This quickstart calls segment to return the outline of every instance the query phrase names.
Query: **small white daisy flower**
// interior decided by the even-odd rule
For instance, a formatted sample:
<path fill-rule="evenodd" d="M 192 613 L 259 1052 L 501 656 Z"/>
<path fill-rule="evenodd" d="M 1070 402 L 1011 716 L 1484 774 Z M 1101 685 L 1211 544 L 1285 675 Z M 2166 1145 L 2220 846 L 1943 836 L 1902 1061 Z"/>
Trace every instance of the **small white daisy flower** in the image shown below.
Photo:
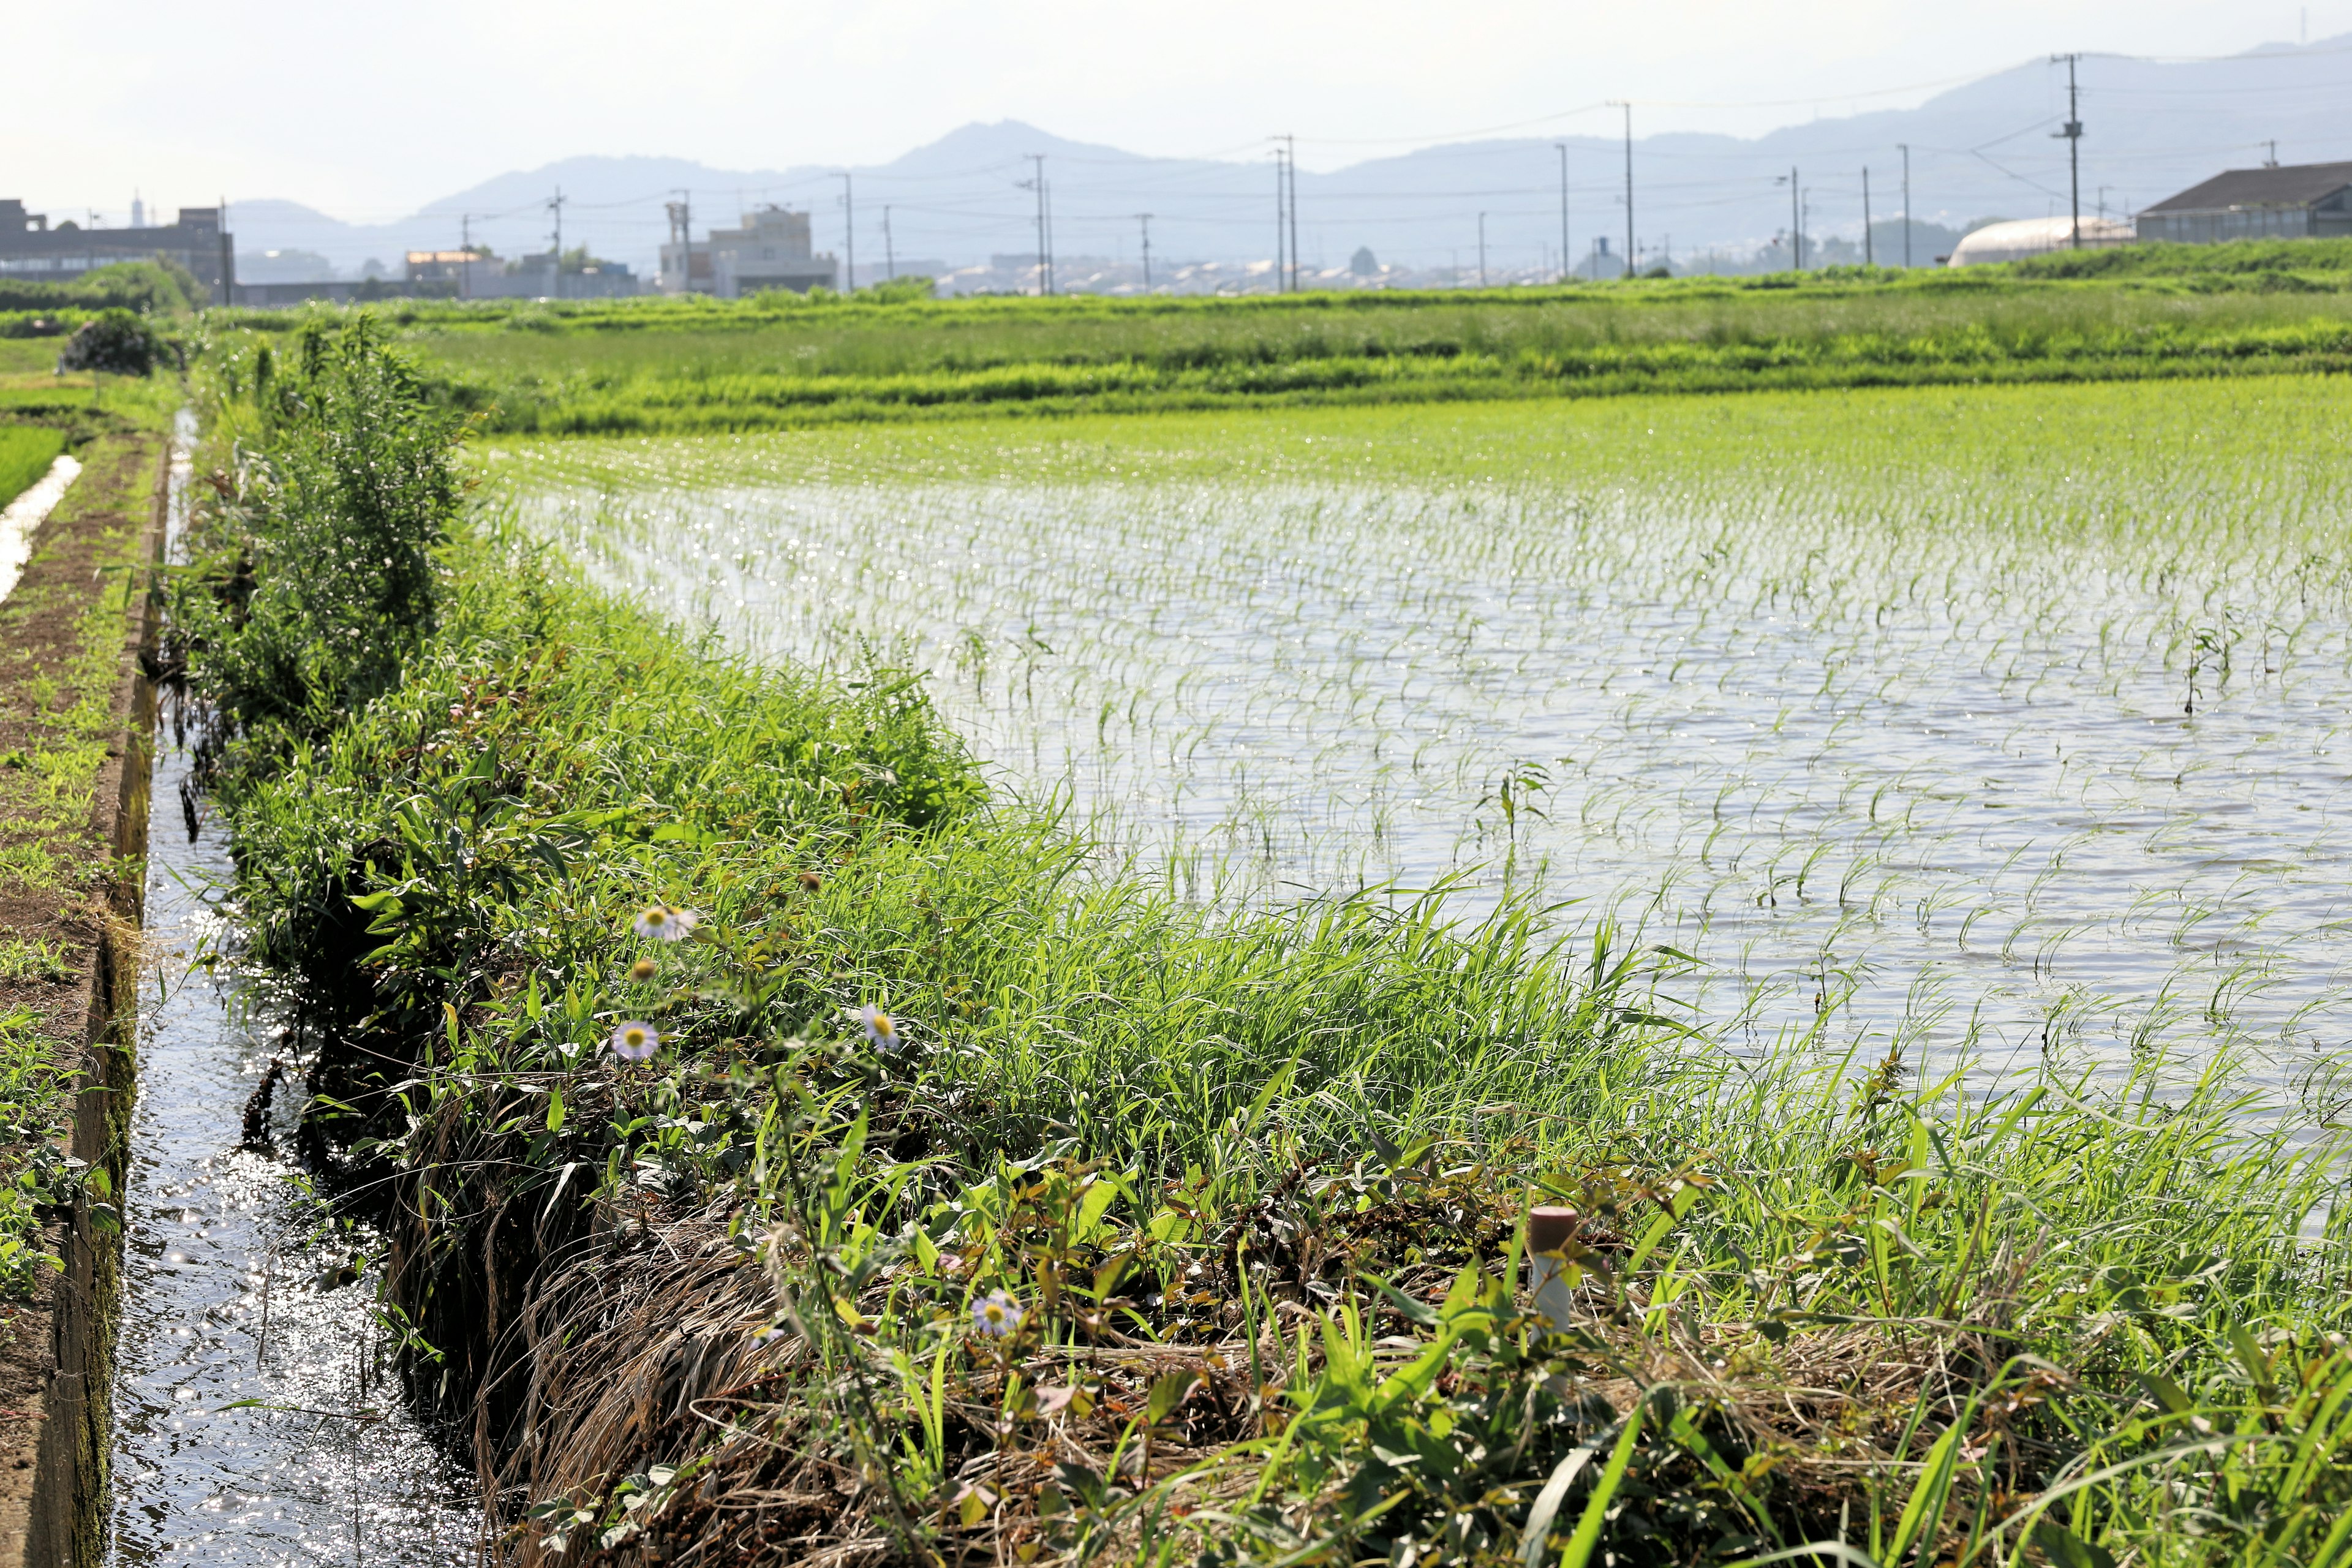
<path fill-rule="evenodd" d="M 881 1049 L 888 1050 L 898 1048 L 901 1043 L 901 1037 L 895 1021 L 890 1015 L 878 1007 L 869 1005 L 859 1008 L 858 1016 L 870 1044 Z"/>
<path fill-rule="evenodd" d="M 637 936 L 667 941 L 679 940 L 689 934 L 698 923 L 699 917 L 693 910 L 655 903 L 646 907 L 633 920 L 631 929 Z"/>
<path fill-rule="evenodd" d="M 972 1304 L 972 1315 L 975 1327 L 980 1332 L 997 1338 L 1008 1337 L 1018 1330 L 1025 1314 L 1018 1300 L 1004 1290 L 997 1289 Z"/>
<path fill-rule="evenodd" d="M 661 1035 L 652 1025 L 636 1019 L 621 1022 L 614 1029 L 610 1044 L 615 1057 L 625 1062 L 642 1062 L 651 1058 L 660 1046 Z"/>

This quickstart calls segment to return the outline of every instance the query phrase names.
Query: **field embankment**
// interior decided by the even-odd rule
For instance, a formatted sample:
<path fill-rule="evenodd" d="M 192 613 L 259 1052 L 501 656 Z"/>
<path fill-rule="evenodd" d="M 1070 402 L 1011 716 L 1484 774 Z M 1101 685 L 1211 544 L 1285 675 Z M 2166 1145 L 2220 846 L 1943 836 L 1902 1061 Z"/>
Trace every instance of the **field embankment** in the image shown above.
<path fill-rule="evenodd" d="M 394 1237 L 374 1265 L 414 1394 L 450 1415 L 510 1511 L 499 1543 L 506 1561 L 1530 1562 L 1745 1563 L 1824 1541 L 1845 1561 L 2302 1563 L 2341 1551 L 2352 1493 L 2343 1178 L 2332 1139 L 2252 1120 L 2223 1062 L 2184 1089 L 2150 1069 L 2105 1086 L 2050 1074 L 1992 1096 L 1801 1039 L 1745 1057 L 1662 1015 L 1657 955 L 1625 951 L 1603 930 L 1565 951 L 1519 906 L 1463 929 L 1436 904 L 1344 898 L 1220 913 L 1101 869 L 1057 822 L 986 793 L 910 674 L 858 681 L 730 661 L 459 510 L 450 423 L 364 330 L 309 339 L 291 368 L 221 378 L 213 438 L 244 455 L 198 522 L 199 563 L 176 602 L 180 679 L 213 712 L 206 753 L 235 829 L 255 953 L 282 971 L 307 1029 L 313 1156 Z M 1529 1205 L 1571 1207 L 1554 1261 L 1570 1285 L 1553 1321 L 1529 1315 L 1519 1289 Z"/>
<path fill-rule="evenodd" d="M 130 1010 L 136 987 L 151 701 L 137 662 L 152 621 L 150 567 L 161 544 L 163 438 L 141 434 L 100 437 L 81 447 L 82 471 L 34 538 L 32 558 L 0 607 L 0 1563 L 92 1563 L 108 1501 L 110 1353 L 120 1229 L 114 1216 L 131 1077 Z"/>
<path fill-rule="evenodd" d="M 1203 298 L 913 299 L 883 291 L 854 298 L 404 304 L 386 312 L 448 400 L 507 432 L 638 434 L 769 429 L 823 423 L 1013 413 L 1123 412 L 1783 389 L 2168 379 L 2352 368 L 2352 253 L 2336 241 L 2203 247 L 2148 247 L 2099 268 L 2062 259 L 1961 271 L 1853 269 L 1740 279 L 1699 278 L 1517 289 Z M 278 330 L 301 318 L 298 312 L 214 312 L 216 325 Z"/>

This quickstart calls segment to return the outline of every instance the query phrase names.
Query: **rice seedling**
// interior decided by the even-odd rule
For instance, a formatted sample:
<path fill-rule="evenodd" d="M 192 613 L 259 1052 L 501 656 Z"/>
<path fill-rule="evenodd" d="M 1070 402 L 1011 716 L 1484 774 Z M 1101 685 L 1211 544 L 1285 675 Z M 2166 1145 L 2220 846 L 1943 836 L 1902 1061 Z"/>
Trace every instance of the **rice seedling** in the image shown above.
<path fill-rule="evenodd" d="M 2213 984 L 2240 948 L 2263 957 L 2264 987 L 2226 986 L 2220 1033 L 2249 1049 L 2279 1044 L 2291 1016 L 2342 1016 L 2344 837 L 2333 825 L 2331 763 L 2347 696 L 2344 401 L 2330 381 L 2263 385 L 1913 394 L 1226 420 L 1124 420 L 1011 436 L 1000 428 L 536 446 L 494 453 L 487 468 L 525 521 L 614 589 L 645 595 L 757 657 L 857 668 L 871 647 L 930 674 L 941 709 L 1021 794 L 1066 794 L 1088 828 L 1147 862 L 1175 846 L 1226 853 L 1261 889 L 1388 884 L 1571 899 L 1710 963 L 1690 996 L 1699 1011 L 1776 994 L 1775 1027 L 1812 1028 L 1811 988 L 1773 980 L 1823 951 L 1864 978 L 1837 1019 L 1858 1035 L 1884 1029 L 1922 975 L 1966 977 L 1974 1031 L 2037 1036 L 2049 999 L 2074 987 L 2117 1003 L 2066 1038 L 2117 1064 L 2144 1029 L 2130 998 Z M 2151 929 L 2137 912 L 2158 899 L 2195 910 L 2214 940 Z M 2263 627 L 2271 651 L 2221 672 L 2219 625 Z M 2184 658 L 2210 694 L 2182 715 Z M 1959 1026 L 1920 1046 L 1962 1048 Z"/>

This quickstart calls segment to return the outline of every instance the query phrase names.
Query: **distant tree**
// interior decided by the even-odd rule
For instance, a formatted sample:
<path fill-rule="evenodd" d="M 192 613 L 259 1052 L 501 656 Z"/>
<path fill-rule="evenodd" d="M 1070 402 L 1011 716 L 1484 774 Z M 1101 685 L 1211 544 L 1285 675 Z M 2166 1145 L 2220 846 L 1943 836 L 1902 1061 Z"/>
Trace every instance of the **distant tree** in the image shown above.
<path fill-rule="evenodd" d="M 171 357 L 170 346 L 147 321 L 127 310 L 111 309 L 78 327 L 57 361 L 57 374 L 88 371 L 121 375 L 150 375 L 158 361 Z"/>
<path fill-rule="evenodd" d="M 1381 268 L 1373 252 L 1369 247 L 1360 247 L 1354 253 L 1349 263 L 1349 271 L 1359 277 L 1376 276 Z"/>

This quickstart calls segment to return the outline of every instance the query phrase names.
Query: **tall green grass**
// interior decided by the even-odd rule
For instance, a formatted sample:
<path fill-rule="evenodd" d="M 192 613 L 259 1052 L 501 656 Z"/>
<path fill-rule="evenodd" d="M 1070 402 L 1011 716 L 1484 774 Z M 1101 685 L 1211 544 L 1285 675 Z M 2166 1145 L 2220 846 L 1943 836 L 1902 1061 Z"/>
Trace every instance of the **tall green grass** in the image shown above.
<path fill-rule="evenodd" d="M 4 507 L 45 476 L 58 456 L 62 455 L 65 444 L 62 432 L 40 426 L 0 425 L 0 507 Z"/>
<path fill-rule="evenodd" d="M 309 1121 L 325 1169 L 391 1228 L 384 1297 L 412 1391 L 466 1421 L 485 1471 L 527 1498 L 501 1548 L 525 1563 L 607 1547 L 754 1562 L 840 1553 L 1027 1562 L 1757 1562 L 2279 1563 L 2336 1561 L 2352 1500 L 2342 1165 L 2331 1133 L 2266 1116 L 2218 1061 L 2182 1089 L 2154 1069 L 2104 1087 L 2053 1075 L 1993 1095 L 1800 1039 L 1743 1054 L 1672 1016 L 1673 955 L 1629 952 L 1604 928 L 1562 943 L 1525 907 L 1456 925 L 1442 899 L 1337 898 L 1221 914 L 1105 868 L 1051 816 L 985 798 L 910 674 L 880 667 L 836 678 L 734 663 L 484 526 L 457 539 L 430 636 L 402 655 L 400 681 L 302 747 L 232 752 L 223 775 L 255 954 L 280 971 L 316 1047 Z M 1546 1196 L 1578 1211 L 1559 1259 L 1573 1288 L 1557 1332 L 1520 1304 L 1523 1208 Z M 411 417 L 382 377 L 359 419 Z"/>
<path fill-rule="evenodd" d="M 990 411 L 1106 411 L 2012 381 L 2056 382 L 2340 369 L 2352 363 L 2352 329 L 2338 246 L 2317 243 L 2241 256 L 2230 246 L 2173 264 L 2157 257 L 2114 277 L 2048 276 L 2003 268 L 1908 272 L 1863 268 L 1748 279 L 1681 279 L 1545 289 L 1234 298 L 673 300 L 477 306 L 414 302 L 389 314 L 449 400 L 506 431 L 613 434 L 740 429 Z M 230 311 L 216 323 L 274 330 L 299 316 Z"/>

